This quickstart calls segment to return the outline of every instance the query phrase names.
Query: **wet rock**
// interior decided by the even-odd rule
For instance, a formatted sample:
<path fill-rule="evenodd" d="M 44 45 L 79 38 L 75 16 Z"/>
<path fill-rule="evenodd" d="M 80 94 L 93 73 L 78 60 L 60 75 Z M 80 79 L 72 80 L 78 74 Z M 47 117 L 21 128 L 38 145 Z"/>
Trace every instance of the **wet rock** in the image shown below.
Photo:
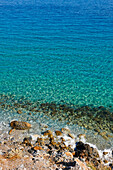
<path fill-rule="evenodd" d="M 103 155 L 107 155 L 109 153 L 107 152 L 103 152 Z"/>
<path fill-rule="evenodd" d="M 55 133 L 57 136 L 61 136 L 62 134 L 62 132 L 60 131 L 55 131 Z"/>
<path fill-rule="evenodd" d="M 78 142 L 76 146 L 76 150 L 77 150 L 81 151 L 86 149 L 85 146 L 86 145 L 82 142 Z"/>
<path fill-rule="evenodd" d="M 109 165 L 112 170 L 113 168 L 113 163 L 110 163 Z"/>
<path fill-rule="evenodd" d="M 66 146 L 65 143 L 59 143 L 60 149 L 60 150 L 64 150 L 68 148 Z"/>
<path fill-rule="evenodd" d="M 92 152 L 91 157 L 93 154 L 94 157 L 99 158 L 99 154 L 96 148 L 92 148 Z M 91 152 L 90 151 L 90 153 L 91 153 Z"/>
<path fill-rule="evenodd" d="M 92 161 L 93 158 L 97 159 L 95 158 L 99 158 L 99 154 L 97 150 L 94 148 L 90 147 L 90 145 L 86 144 L 85 144 L 82 142 L 78 142 L 75 149 L 75 155 L 74 153 L 75 157 L 80 157 L 84 158 L 87 157 L 89 161 L 90 158 Z"/>
<path fill-rule="evenodd" d="M 61 138 L 61 141 L 62 143 L 66 141 L 65 140 L 62 136 Z"/>
<path fill-rule="evenodd" d="M 69 133 L 71 131 L 67 128 L 63 128 L 62 127 L 61 132 L 65 133 Z"/>
<path fill-rule="evenodd" d="M 66 156 L 73 158 L 73 154 L 70 152 L 65 152 Z"/>
<path fill-rule="evenodd" d="M 22 130 L 30 129 L 31 128 L 31 124 L 30 124 L 26 122 L 16 121 L 12 121 L 10 124 L 10 125 L 13 129 Z"/>
<path fill-rule="evenodd" d="M 93 164 L 97 169 L 99 165 L 99 161 L 95 158 L 92 158 L 91 161 L 92 165 Z"/>
<path fill-rule="evenodd" d="M 73 139 L 75 138 L 73 134 L 70 133 L 67 135 Z"/>
<path fill-rule="evenodd" d="M 28 152 L 34 156 L 36 156 L 37 152 L 37 150 L 35 150 L 31 148 L 31 149 L 28 150 Z"/>
<path fill-rule="evenodd" d="M 31 149 L 37 150 L 41 150 L 44 149 L 40 146 L 35 146 Z"/>
<path fill-rule="evenodd" d="M 105 163 L 108 163 L 108 161 L 106 160 L 102 161 Z"/>
<path fill-rule="evenodd" d="M 29 146 L 33 147 L 32 143 L 31 145 L 32 138 L 30 137 L 25 137 L 23 140 L 22 144 L 26 144 L 24 145 Z"/>
<path fill-rule="evenodd" d="M 57 144 L 56 142 L 52 141 L 49 143 L 55 147 Z"/>
<path fill-rule="evenodd" d="M 36 143 L 39 143 L 37 144 L 42 146 L 45 145 L 44 140 L 43 138 L 38 137 Z"/>
<path fill-rule="evenodd" d="M 48 130 L 44 132 L 43 135 L 46 136 L 51 136 L 52 135 L 52 131 L 50 130 Z"/>
<path fill-rule="evenodd" d="M 86 137 L 86 135 L 84 134 L 80 134 L 76 136 L 80 138 L 82 137 Z"/>
<path fill-rule="evenodd" d="M 29 137 L 25 137 L 23 140 L 23 142 L 27 141 L 31 142 L 32 141 L 32 137 L 31 136 Z"/>
<path fill-rule="evenodd" d="M 74 150 L 71 145 L 67 145 L 69 146 L 67 147 L 68 151 L 73 152 Z"/>

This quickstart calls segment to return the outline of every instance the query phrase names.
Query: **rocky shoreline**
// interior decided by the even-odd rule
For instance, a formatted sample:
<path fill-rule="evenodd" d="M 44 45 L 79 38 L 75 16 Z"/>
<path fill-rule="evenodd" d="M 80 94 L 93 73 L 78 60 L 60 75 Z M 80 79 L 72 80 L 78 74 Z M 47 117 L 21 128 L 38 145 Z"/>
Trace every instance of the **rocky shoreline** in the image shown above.
<path fill-rule="evenodd" d="M 113 150 L 109 150 L 103 151 L 100 153 L 97 149 L 97 148 L 85 142 L 85 134 L 80 134 L 76 137 L 75 138 L 75 134 L 71 134 L 70 129 L 64 127 L 60 131 L 56 130 L 57 131 L 51 131 L 48 127 L 47 125 L 43 125 L 43 129 L 41 135 L 35 134 L 30 135 L 27 131 L 33 126 L 26 122 L 12 121 L 10 124 L 12 131 L 3 134 L 0 138 L 0 165 L 1 169 L 36 169 L 40 169 L 63 170 L 69 169 L 76 170 L 84 169 L 86 170 L 90 169 L 97 170 L 109 170 L 113 169 Z"/>
<path fill-rule="evenodd" d="M 113 145 L 112 141 L 113 135 L 113 116 L 112 105 L 107 108 L 101 106 L 97 107 L 91 106 L 79 106 L 71 104 L 66 104 L 62 101 L 59 103 L 51 102 L 51 103 L 35 101 L 32 102 L 22 97 L 18 99 L 14 96 L 1 95 L 0 98 L 0 123 L 1 127 L 0 132 L 0 165 L 1 169 L 39 169 L 64 170 L 68 169 L 79 170 L 79 169 L 108 170 L 113 169 Z M 73 131 L 73 127 L 75 128 Z"/>

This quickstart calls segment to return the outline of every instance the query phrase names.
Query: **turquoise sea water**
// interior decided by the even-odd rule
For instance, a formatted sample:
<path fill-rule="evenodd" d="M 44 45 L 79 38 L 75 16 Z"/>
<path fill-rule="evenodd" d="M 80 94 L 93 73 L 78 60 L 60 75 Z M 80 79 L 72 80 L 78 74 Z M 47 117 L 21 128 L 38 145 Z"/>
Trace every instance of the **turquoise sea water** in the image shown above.
<path fill-rule="evenodd" d="M 48 6 L 0 6 L 0 83 L 0 94 L 15 94 L 17 97 L 22 96 L 30 97 L 31 100 L 35 99 L 47 101 L 58 101 L 62 100 L 69 103 L 85 105 L 92 104 L 98 106 L 102 105 L 105 106 L 113 105 L 113 11 L 106 7 L 97 10 L 95 9 L 81 9 L 80 7 L 47 5 Z"/>
<path fill-rule="evenodd" d="M 85 5 L 81 6 L 77 4 L 73 6 L 67 5 L 62 6 L 54 5 L 38 5 L 40 6 L 28 5 L 0 6 L 0 128 L 7 132 L 9 129 L 9 122 L 13 119 L 30 122 L 33 126 L 32 133 L 39 133 L 39 128 L 38 127 L 40 123 L 48 124 L 52 128 L 59 129 L 68 124 L 75 133 L 85 133 L 85 130 L 89 129 L 88 133 L 89 137 L 89 142 L 94 143 L 101 148 L 109 147 L 113 146 L 112 138 L 107 141 L 102 136 L 96 136 L 92 134 L 92 130 L 101 132 L 105 131 L 108 133 L 113 133 L 113 70 L 113 7 L 103 3 L 103 6 L 95 7 L 96 6 L 89 7 Z M 18 109 L 22 110 L 22 114 L 17 113 Z M 92 108 L 82 106 L 90 105 Z M 52 104 L 43 104 L 41 104 L 47 102 Z M 67 105 L 59 105 L 63 103 Z"/>

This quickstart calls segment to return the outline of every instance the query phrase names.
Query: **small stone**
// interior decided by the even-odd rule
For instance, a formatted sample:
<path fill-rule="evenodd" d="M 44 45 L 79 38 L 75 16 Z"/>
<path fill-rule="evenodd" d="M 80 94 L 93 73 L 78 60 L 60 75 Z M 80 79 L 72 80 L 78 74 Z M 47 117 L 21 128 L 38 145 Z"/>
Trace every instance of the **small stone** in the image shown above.
<path fill-rule="evenodd" d="M 48 128 L 48 125 L 44 124 L 40 124 L 41 127 L 44 128 Z"/>
<path fill-rule="evenodd" d="M 22 114 L 22 111 L 20 110 L 17 111 L 18 114 Z"/>
<path fill-rule="evenodd" d="M 113 138 L 113 135 L 109 135 L 108 133 L 107 137 L 112 138 Z"/>
<path fill-rule="evenodd" d="M 107 152 L 103 152 L 104 155 L 107 155 L 109 153 Z"/>
<path fill-rule="evenodd" d="M 101 136 L 106 140 L 109 140 L 109 138 L 105 135 Z"/>
<path fill-rule="evenodd" d="M 44 139 L 39 137 L 37 139 L 37 143 L 40 145 L 46 145 L 44 143 Z"/>
<path fill-rule="evenodd" d="M 113 163 L 110 163 L 109 165 L 112 170 L 113 168 Z"/>
<path fill-rule="evenodd" d="M 61 138 L 61 141 L 64 142 L 65 142 L 65 140 L 62 136 Z"/>
<path fill-rule="evenodd" d="M 43 135 L 46 136 L 52 135 L 52 131 L 48 130 L 46 131 L 45 131 Z"/>
<path fill-rule="evenodd" d="M 96 132 L 100 133 L 100 129 L 97 128 L 93 130 L 97 131 Z"/>
<path fill-rule="evenodd" d="M 55 146 L 57 143 L 53 141 L 51 141 L 51 145 Z"/>
<path fill-rule="evenodd" d="M 32 148 L 35 150 L 40 150 L 44 149 L 40 146 L 36 146 Z"/>
<path fill-rule="evenodd" d="M 107 133 L 103 131 L 104 132 L 98 133 L 102 136 L 103 136 Z"/>
<path fill-rule="evenodd" d="M 27 114 L 32 115 L 32 113 L 30 112 Z"/>
<path fill-rule="evenodd" d="M 62 134 L 62 132 L 60 131 L 55 131 L 55 132 L 57 136 L 61 136 Z"/>
<path fill-rule="evenodd" d="M 86 135 L 84 134 L 79 134 L 78 136 L 79 138 L 84 137 L 86 137 Z"/>
<path fill-rule="evenodd" d="M 48 134 L 49 139 L 50 138 L 53 138 L 53 135 L 52 134 Z"/>
<path fill-rule="evenodd" d="M 22 143 L 23 144 L 27 145 L 25 146 L 29 146 L 33 147 L 33 146 L 30 141 L 29 139 L 25 138 L 24 139 Z"/>
<path fill-rule="evenodd" d="M 23 142 L 31 142 L 32 141 L 32 137 L 25 137 L 23 140 Z"/>
<path fill-rule="evenodd" d="M 56 149 L 60 149 L 60 148 L 59 144 L 56 144 L 55 147 Z"/>
<path fill-rule="evenodd" d="M 75 138 L 73 134 L 70 133 L 67 135 L 73 139 Z"/>
<path fill-rule="evenodd" d="M 108 163 L 108 161 L 106 160 L 104 160 L 104 163 Z"/>
<path fill-rule="evenodd" d="M 75 152 L 76 151 L 72 152 L 72 155 L 75 156 Z"/>
<path fill-rule="evenodd" d="M 67 128 L 63 128 L 62 127 L 61 132 L 65 133 L 69 133 L 71 131 Z"/>
<path fill-rule="evenodd" d="M 73 154 L 70 152 L 65 152 L 66 155 L 72 158 L 73 158 Z"/>
<path fill-rule="evenodd" d="M 45 133 L 42 135 L 47 136 L 50 134 L 48 132 L 43 132 Z"/>

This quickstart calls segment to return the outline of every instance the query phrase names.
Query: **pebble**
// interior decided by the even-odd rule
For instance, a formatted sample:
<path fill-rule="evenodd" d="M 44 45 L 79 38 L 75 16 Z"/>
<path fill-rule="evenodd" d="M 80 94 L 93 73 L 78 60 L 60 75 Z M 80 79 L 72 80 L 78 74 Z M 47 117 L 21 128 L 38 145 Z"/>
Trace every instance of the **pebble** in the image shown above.
<path fill-rule="evenodd" d="M 32 148 L 35 150 L 40 150 L 44 149 L 40 146 L 36 146 Z"/>
<path fill-rule="evenodd" d="M 79 134 L 78 136 L 79 138 L 84 137 L 86 137 L 86 135 L 84 134 Z"/>
<path fill-rule="evenodd" d="M 99 134 L 102 136 L 103 136 L 107 133 L 105 132 L 100 132 Z"/>
<path fill-rule="evenodd" d="M 52 135 L 52 131 L 50 130 L 46 130 L 48 131 L 45 131 L 43 135 L 45 136 Z"/>
<path fill-rule="evenodd" d="M 108 133 L 107 137 L 112 138 L 113 138 L 113 135 L 109 135 Z"/>
<path fill-rule="evenodd" d="M 65 152 L 66 155 L 72 158 L 73 158 L 73 154 L 70 152 Z"/>
<path fill-rule="evenodd" d="M 57 136 L 61 136 L 62 134 L 62 132 L 60 131 L 55 131 L 55 133 Z"/>
<path fill-rule="evenodd" d="M 22 111 L 20 110 L 17 111 L 18 114 L 22 114 Z"/>
<path fill-rule="evenodd" d="M 75 139 L 74 135 L 70 133 L 67 135 L 73 139 Z"/>
<path fill-rule="evenodd" d="M 104 160 L 105 165 L 107 163 L 109 162 L 106 160 Z"/>
<path fill-rule="evenodd" d="M 107 152 L 103 152 L 103 155 L 107 155 L 109 153 Z"/>
<path fill-rule="evenodd" d="M 61 132 L 65 133 L 69 133 L 71 131 L 67 128 L 63 128 L 62 127 Z"/>
<path fill-rule="evenodd" d="M 97 128 L 93 130 L 97 131 L 96 132 L 100 133 L 100 129 Z"/>
<path fill-rule="evenodd" d="M 109 139 L 106 135 L 102 135 L 102 136 L 105 140 L 109 140 Z"/>

